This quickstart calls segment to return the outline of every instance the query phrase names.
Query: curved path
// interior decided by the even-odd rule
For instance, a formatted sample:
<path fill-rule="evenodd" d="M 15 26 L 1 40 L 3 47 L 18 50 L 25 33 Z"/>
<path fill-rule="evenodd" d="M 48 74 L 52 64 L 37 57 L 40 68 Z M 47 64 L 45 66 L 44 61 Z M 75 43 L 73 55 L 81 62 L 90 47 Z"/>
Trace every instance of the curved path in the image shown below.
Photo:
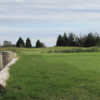
<path fill-rule="evenodd" d="M 0 85 L 4 86 L 5 88 L 6 84 L 7 79 L 8 81 L 9 75 L 9 70 L 10 66 L 14 64 L 17 60 L 19 58 L 14 58 L 10 63 L 9 62 L 1 72 L 0 70 Z"/>

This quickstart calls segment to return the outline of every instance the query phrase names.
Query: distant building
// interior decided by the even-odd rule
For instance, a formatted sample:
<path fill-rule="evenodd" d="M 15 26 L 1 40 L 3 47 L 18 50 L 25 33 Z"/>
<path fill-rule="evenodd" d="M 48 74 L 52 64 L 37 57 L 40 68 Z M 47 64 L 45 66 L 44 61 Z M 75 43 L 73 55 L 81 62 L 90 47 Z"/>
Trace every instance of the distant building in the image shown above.
<path fill-rule="evenodd" d="M 3 44 L 3 46 L 8 47 L 8 46 L 12 46 L 12 42 L 10 41 L 4 41 Z"/>

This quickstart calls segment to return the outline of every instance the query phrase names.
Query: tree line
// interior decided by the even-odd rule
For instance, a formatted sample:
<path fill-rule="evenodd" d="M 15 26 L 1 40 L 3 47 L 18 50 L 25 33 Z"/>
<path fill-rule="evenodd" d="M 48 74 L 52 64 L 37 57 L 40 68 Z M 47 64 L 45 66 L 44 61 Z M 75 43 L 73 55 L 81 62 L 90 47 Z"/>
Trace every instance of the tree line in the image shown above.
<path fill-rule="evenodd" d="M 86 35 L 81 36 L 83 35 L 76 35 L 73 33 L 67 33 L 69 34 L 64 33 L 63 35 L 59 34 L 61 35 L 58 35 L 56 42 L 56 46 L 59 47 L 63 46 L 63 47 L 67 46 L 71 46 L 75 47 L 73 46 L 80 47 L 89 47 L 96 46 L 100 46 L 100 35 L 96 33 L 91 33 L 93 32 L 89 33 Z M 30 39 L 31 38 L 27 38 L 25 42 L 21 37 L 17 40 L 17 41 L 15 45 L 14 45 L 9 41 L 4 41 L 4 45 L 2 46 L 7 47 L 11 47 L 11 46 L 20 48 L 24 47 L 22 48 L 32 48 L 33 46 L 32 47 L 32 43 Z M 39 40 L 37 40 L 35 46 L 33 47 L 37 48 L 41 48 L 46 47 L 44 43 L 43 43 Z"/>
<path fill-rule="evenodd" d="M 25 43 L 24 40 L 20 37 L 16 43 L 16 47 L 21 48 L 32 48 L 33 47 L 31 42 L 30 38 L 27 38 Z M 37 39 L 36 46 L 34 47 L 39 48 L 45 47 L 44 43 L 43 43 L 39 40 L 38 41 Z"/>
<path fill-rule="evenodd" d="M 69 33 L 69 34 L 64 33 L 64 35 L 59 35 L 57 39 L 56 45 L 57 47 L 60 46 L 71 46 L 84 47 L 89 47 L 96 46 L 100 46 L 100 38 L 99 34 L 92 33 L 88 33 L 87 35 L 82 36 L 78 36 L 73 33 Z"/>

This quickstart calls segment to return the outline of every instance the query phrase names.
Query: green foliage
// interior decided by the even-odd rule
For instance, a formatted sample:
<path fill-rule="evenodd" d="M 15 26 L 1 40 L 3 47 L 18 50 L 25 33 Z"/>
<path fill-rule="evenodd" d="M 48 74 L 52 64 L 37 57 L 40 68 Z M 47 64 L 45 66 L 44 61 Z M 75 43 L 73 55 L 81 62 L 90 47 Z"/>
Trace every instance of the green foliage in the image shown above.
<path fill-rule="evenodd" d="M 70 33 L 68 37 L 68 46 L 75 46 L 75 35 L 72 33 Z"/>
<path fill-rule="evenodd" d="M 64 33 L 63 40 L 63 46 L 68 46 L 68 38 L 66 34 L 67 33 Z"/>
<path fill-rule="evenodd" d="M 63 46 L 63 37 L 60 35 L 59 34 L 57 41 L 56 46 Z"/>
<path fill-rule="evenodd" d="M 88 33 L 88 35 L 85 35 L 81 37 L 74 35 L 76 34 L 71 33 L 70 32 L 67 36 L 66 33 L 64 33 L 64 36 L 60 35 L 58 36 L 56 46 L 61 46 L 59 47 L 64 46 L 72 46 L 76 47 L 74 46 L 85 47 L 89 47 L 96 46 L 100 46 L 100 36 L 98 34 Z"/>
<path fill-rule="evenodd" d="M 89 47 L 97 45 L 96 44 L 96 37 L 91 33 L 89 33 L 86 38 L 84 44 L 85 47 Z"/>
<path fill-rule="evenodd" d="M 20 37 L 17 42 L 16 44 L 16 48 L 17 47 L 21 48 L 22 46 L 22 48 L 26 46 L 25 45 L 24 40 Z"/>
<path fill-rule="evenodd" d="M 28 38 L 26 40 L 26 48 L 32 48 L 31 40 Z"/>
<path fill-rule="evenodd" d="M 46 46 L 41 42 L 39 41 L 41 40 L 37 40 L 36 44 L 36 48 L 42 48 Z"/>

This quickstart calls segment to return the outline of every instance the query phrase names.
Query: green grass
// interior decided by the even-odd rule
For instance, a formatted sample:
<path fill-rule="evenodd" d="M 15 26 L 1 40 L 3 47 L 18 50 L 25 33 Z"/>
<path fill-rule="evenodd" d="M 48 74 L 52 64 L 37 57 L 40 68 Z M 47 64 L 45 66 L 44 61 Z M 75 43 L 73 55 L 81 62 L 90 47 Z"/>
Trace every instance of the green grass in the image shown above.
<path fill-rule="evenodd" d="M 38 52 L 41 51 L 44 49 L 23 49 L 22 48 L 20 53 L 18 51 L 19 59 L 16 64 L 13 65 L 10 70 L 10 78 L 7 83 L 7 88 L 5 93 L 4 94 L 0 94 L 0 100 L 100 100 L 100 52 L 88 53 L 46 53 Z M 16 50 L 19 51 L 20 51 L 20 50 Z"/>
<path fill-rule="evenodd" d="M 10 48 L 4 47 L 6 48 L 0 48 L 0 51 L 7 51 L 5 50 L 9 51 L 13 51 L 19 53 L 24 53 L 22 52 L 31 53 L 49 53 L 62 52 L 62 53 L 65 52 L 66 54 L 66 51 L 72 51 L 73 53 L 73 50 L 77 51 L 78 50 L 80 52 L 86 51 L 84 52 L 88 51 L 87 52 L 90 50 L 91 51 L 97 52 L 95 51 L 99 52 L 98 51 L 100 52 L 100 48 L 98 47 L 91 47 L 87 48 L 83 47 L 55 47 L 41 48 L 27 48 L 29 49 L 25 48 L 16 48 L 8 47 Z"/>

